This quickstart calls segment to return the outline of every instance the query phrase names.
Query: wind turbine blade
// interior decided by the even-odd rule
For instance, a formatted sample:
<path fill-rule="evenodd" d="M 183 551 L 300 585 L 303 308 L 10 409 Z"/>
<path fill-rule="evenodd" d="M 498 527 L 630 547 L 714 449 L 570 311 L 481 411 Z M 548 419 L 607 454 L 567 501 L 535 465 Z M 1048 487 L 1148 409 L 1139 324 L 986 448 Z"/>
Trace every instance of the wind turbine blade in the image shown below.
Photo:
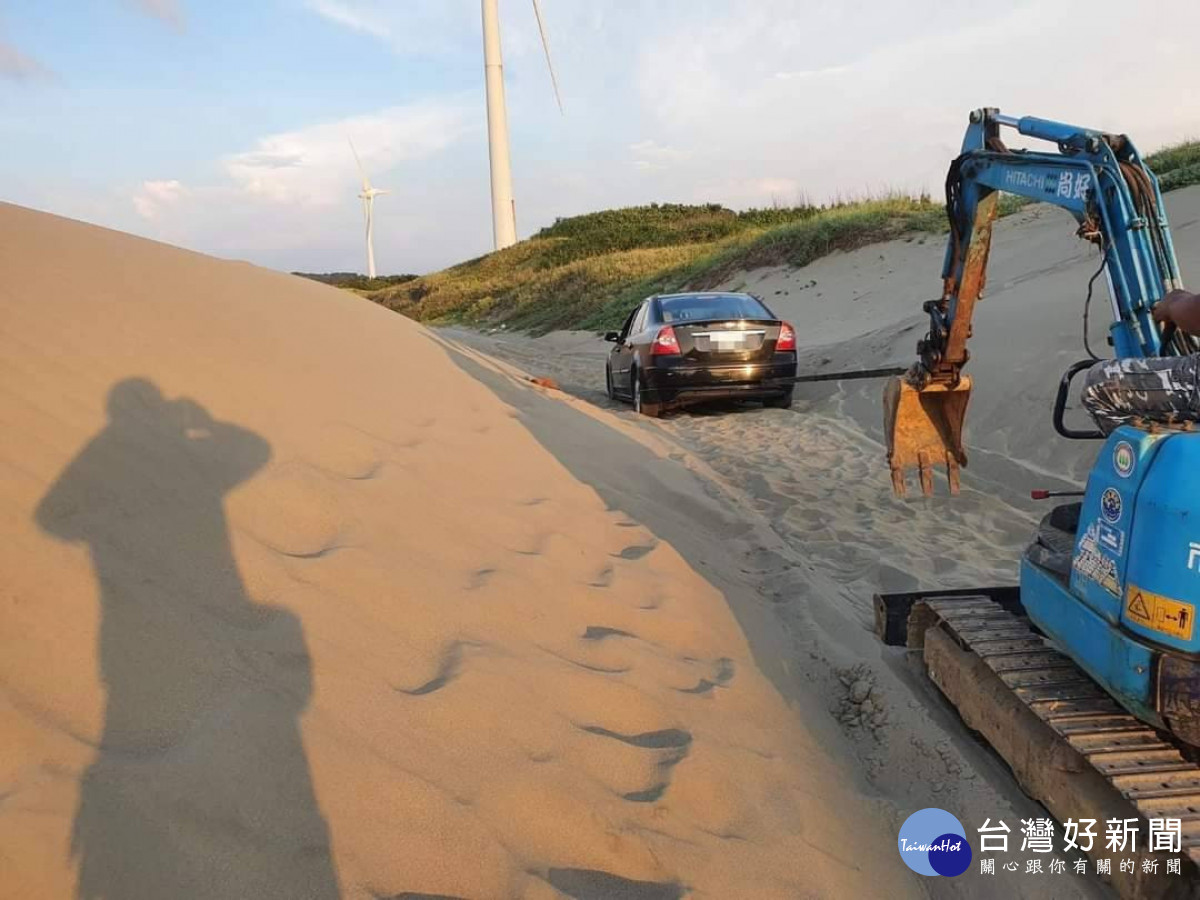
<path fill-rule="evenodd" d="M 364 191 L 369 190 L 371 186 L 353 142 L 349 137 L 347 137 L 348 143 L 349 143 L 362 179 L 363 187 Z"/>
<path fill-rule="evenodd" d="M 555 70 L 540 8 L 539 0 L 532 0 L 532 2 L 549 71 L 557 104 L 561 113 L 564 113 L 563 105 L 560 93 Z"/>

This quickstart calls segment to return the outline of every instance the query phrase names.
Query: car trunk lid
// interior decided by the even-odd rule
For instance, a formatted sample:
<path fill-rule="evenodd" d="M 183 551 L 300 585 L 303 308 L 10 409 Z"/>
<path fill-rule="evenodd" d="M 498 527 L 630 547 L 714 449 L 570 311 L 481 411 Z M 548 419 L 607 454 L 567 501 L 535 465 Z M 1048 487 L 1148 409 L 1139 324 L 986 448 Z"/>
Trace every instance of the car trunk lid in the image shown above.
<path fill-rule="evenodd" d="M 778 320 L 716 320 L 671 322 L 682 357 L 691 362 L 712 366 L 731 365 L 768 361 L 772 358 L 780 330 Z"/>

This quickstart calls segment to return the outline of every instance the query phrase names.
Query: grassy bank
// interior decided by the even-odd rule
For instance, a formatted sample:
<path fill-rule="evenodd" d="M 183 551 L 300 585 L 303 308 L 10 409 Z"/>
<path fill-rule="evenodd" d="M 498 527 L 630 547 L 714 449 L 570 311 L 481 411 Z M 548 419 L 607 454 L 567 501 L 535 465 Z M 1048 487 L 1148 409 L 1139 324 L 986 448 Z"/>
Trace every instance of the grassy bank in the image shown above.
<path fill-rule="evenodd" d="M 621 319 L 628 306 L 652 292 L 714 285 L 738 269 L 771 264 L 802 265 L 835 249 L 848 249 L 908 232 L 943 229 L 943 208 L 927 198 L 892 197 L 827 207 L 808 206 L 736 212 L 717 206 L 656 205 L 601 212 L 562 220 L 512 247 L 397 286 L 368 294 L 374 301 L 425 322 L 507 326 L 536 332 L 577 327 L 602 329 Z"/>
<path fill-rule="evenodd" d="M 611 210 L 561 220 L 515 246 L 409 281 L 367 294 L 372 300 L 413 318 L 430 323 L 457 323 L 480 326 L 499 325 L 538 333 L 561 328 L 609 329 L 618 326 L 633 304 L 652 293 L 717 286 L 739 271 L 771 265 L 803 266 L 834 251 L 843 251 L 917 232 L 940 234 L 947 229 L 943 205 L 926 197 L 890 196 L 822 207 L 806 206 L 736 212 L 717 206 L 659 205 Z M 1146 160 L 1159 176 L 1165 191 L 1200 182 L 1200 142 L 1191 142 L 1154 152 Z M 1020 199 L 1004 195 L 1000 212 L 1005 215 L 1024 204 Z"/>
<path fill-rule="evenodd" d="M 419 275 L 411 274 L 391 275 L 372 278 L 358 273 L 344 272 L 318 273 L 292 272 L 291 274 L 333 286 L 360 292 L 371 292 L 380 290 L 417 279 Z"/>
<path fill-rule="evenodd" d="M 803 266 L 834 251 L 845 251 L 914 232 L 940 232 L 946 228 L 944 207 L 928 199 L 896 196 L 826 208 L 803 220 L 744 234 L 740 239 L 709 248 L 704 254 L 673 268 L 661 270 L 622 290 L 613 292 L 607 301 L 589 311 L 576 327 L 598 330 L 620 327 L 631 306 L 652 293 L 694 289 L 701 290 L 717 286 L 739 271 L 778 265 Z"/>
<path fill-rule="evenodd" d="M 1161 190 L 1168 191 L 1200 183 L 1200 141 L 1189 141 L 1176 146 L 1165 148 L 1147 156 L 1144 161 L 1159 177 Z"/>

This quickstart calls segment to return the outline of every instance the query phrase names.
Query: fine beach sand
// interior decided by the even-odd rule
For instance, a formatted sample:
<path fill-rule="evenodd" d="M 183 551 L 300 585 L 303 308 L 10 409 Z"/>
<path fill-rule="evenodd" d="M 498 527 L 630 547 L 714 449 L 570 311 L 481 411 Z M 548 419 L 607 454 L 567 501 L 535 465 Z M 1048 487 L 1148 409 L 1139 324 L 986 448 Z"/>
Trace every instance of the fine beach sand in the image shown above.
<path fill-rule="evenodd" d="M 922 890 L 894 852 L 895 814 L 881 809 L 840 730 L 796 714 L 761 668 L 725 596 L 653 528 L 606 501 L 534 437 L 518 412 L 472 375 L 426 329 L 346 293 L 240 263 L 222 261 L 0 203 L 0 763 L 0 894 L 19 898 L 365 898 L 760 898 L 906 896 Z M 647 488 L 636 499 L 654 509 L 677 506 L 681 498 Z M 828 687 L 810 688 L 820 706 Z"/>
<path fill-rule="evenodd" d="M 845 730 L 872 785 L 892 803 L 896 819 L 927 805 L 954 811 L 970 831 L 990 818 L 1038 815 L 1001 763 L 974 742 L 934 688 L 913 672 L 902 651 L 881 647 L 872 632 L 872 594 L 887 591 L 1016 584 L 1020 556 L 1047 506 L 1028 499 L 1032 487 L 1069 488 L 1081 485 L 1095 457 L 1096 443 L 1063 441 L 1053 430 L 1050 414 L 1060 375 L 1083 356 L 1082 319 L 1087 283 L 1099 264 L 1095 249 L 1074 237 L 1075 222 L 1057 209 L 1035 205 L 997 223 L 986 296 L 977 308 L 968 369 L 976 382 L 965 430 L 970 465 L 962 472 L 962 496 L 950 498 L 940 477 L 935 498 L 923 499 L 912 475 L 908 501 L 893 498 L 883 443 L 880 380 L 798 385 L 793 411 L 718 403 L 648 420 L 604 397 L 604 358 L 610 347 L 590 332 L 558 332 L 536 339 L 514 334 L 443 330 L 445 337 L 500 358 L 527 373 L 556 378 L 569 402 L 644 440 L 661 443 L 667 456 L 702 475 L 754 531 L 760 554 L 747 563 L 787 638 L 779 652 L 790 659 L 798 693 L 824 692 L 829 713 Z M 910 363 L 926 326 L 920 303 L 939 294 L 944 238 L 920 235 L 824 257 L 808 267 L 763 269 L 734 275 L 721 288 L 754 292 L 797 328 L 802 372 L 833 372 Z M 1200 187 L 1165 197 L 1186 285 L 1200 276 Z M 946 896 L 1014 896 L 1014 880 L 963 879 L 928 886 Z M 1020 883 L 1021 896 L 1059 897 L 1101 889 L 1086 879 L 1055 883 L 1031 876 Z M 1101 278 L 1093 298 L 1089 325 L 1093 349 L 1107 356 L 1108 298 Z M 850 684 L 864 677 L 874 682 L 869 711 L 852 701 Z M 1087 422 L 1076 406 L 1076 381 L 1068 419 L 1079 427 Z"/>

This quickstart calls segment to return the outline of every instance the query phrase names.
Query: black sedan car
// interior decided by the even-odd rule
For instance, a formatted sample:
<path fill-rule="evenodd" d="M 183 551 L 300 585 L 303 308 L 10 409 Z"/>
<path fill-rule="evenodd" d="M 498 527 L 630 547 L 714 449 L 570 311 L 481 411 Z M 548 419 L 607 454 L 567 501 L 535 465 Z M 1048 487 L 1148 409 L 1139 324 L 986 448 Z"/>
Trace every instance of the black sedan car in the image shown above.
<path fill-rule="evenodd" d="M 614 344 L 606 364 L 607 396 L 630 400 L 641 414 L 656 416 L 670 406 L 720 398 L 760 399 L 768 406 L 787 408 L 791 406 L 794 386 L 785 379 L 796 377 L 796 339 L 793 327 L 773 314 L 762 301 L 745 293 L 683 293 L 651 296 L 630 313 L 621 332 L 609 332 L 604 339 Z"/>

